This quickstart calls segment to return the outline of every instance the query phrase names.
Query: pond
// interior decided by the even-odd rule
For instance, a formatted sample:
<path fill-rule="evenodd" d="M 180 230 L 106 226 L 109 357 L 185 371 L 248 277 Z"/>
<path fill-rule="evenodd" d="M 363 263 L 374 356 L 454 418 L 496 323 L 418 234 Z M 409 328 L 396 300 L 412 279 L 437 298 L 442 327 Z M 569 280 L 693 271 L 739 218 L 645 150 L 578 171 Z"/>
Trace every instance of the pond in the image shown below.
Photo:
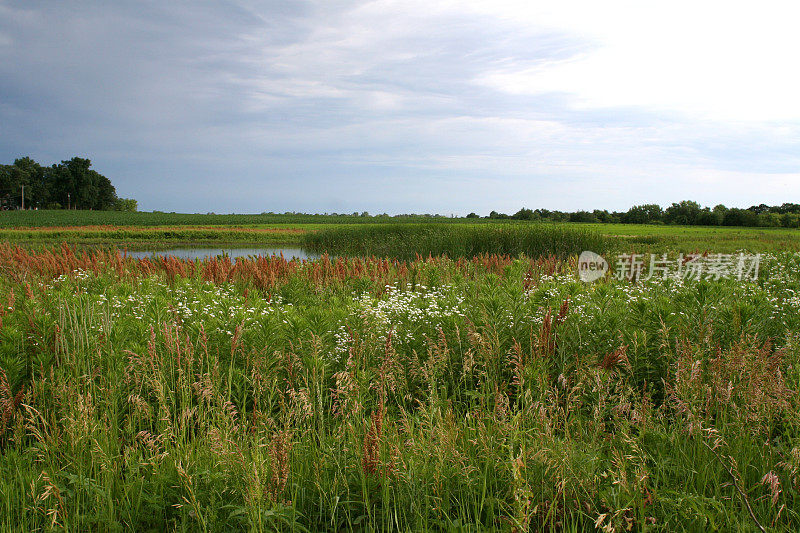
<path fill-rule="evenodd" d="M 238 257 L 281 255 L 287 260 L 296 259 L 315 259 L 321 256 L 298 247 L 282 246 L 278 247 L 250 247 L 246 248 L 234 247 L 180 247 L 134 251 L 127 251 L 120 249 L 120 253 L 124 253 L 133 258 L 147 258 L 173 256 L 179 259 L 200 259 L 211 258 L 225 254 L 233 261 Z"/>

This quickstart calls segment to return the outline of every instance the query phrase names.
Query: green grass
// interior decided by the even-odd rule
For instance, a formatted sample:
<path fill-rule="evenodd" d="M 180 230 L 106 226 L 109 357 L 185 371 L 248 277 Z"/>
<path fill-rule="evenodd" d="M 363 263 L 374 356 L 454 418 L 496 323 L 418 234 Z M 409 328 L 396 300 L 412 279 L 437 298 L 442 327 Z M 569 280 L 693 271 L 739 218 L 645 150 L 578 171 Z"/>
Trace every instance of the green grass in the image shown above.
<path fill-rule="evenodd" d="M 58 211 L 14 211 L 0 212 L 0 239 L 20 243 L 43 243 L 110 244 L 134 247 L 182 244 L 298 244 L 303 238 L 300 234 L 326 230 L 336 230 L 361 242 L 373 235 L 392 236 L 396 230 L 379 228 L 407 227 L 410 223 L 460 229 L 441 230 L 442 235 L 449 232 L 455 235 L 469 230 L 459 228 L 482 228 L 475 235 L 492 227 L 513 227 L 544 226 L 570 228 L 585 232 L 595 231 L 618 242 L 619 248 L 629 252 L 660 253 L 666 251 L 731 253 L 742 249 L 757 252 L 800 251 L 800 229 L 609 224 L 565 224 L 486 220 L 415 217 L 411 218 L 366 217 L 315 215 L 217 215 L 154 213 L 130 213 L 62 210 Z M 373 243 L 370 248 L 389 247 L 384 243 Z M 323 237 L 308 239 L 310 243 L 321 242 Z M 342 246 L 329 239 L 338 249 Z"/>
<path fill-rule="evenodd" d="M 567 257 L 585 250 L 594 250 L 599 253 L 609 251 L 612 239 L 603 237 L 599 232 L 575 226 L 544 224 L 514 224 L 461 226 L 434 224 L 405 224 L 401 225 L 339 226 L 321 229 L 304 235 L 303 244 L 308 250 L 346 256 L 370 256 L 412 259 L 416 257 L 447 255 L 452 258 L 477 256 L 483 254 L 494 254 L 518 256 L 524 254 L 533 257 L 551 255 Z"/>
<path fill-rule="evenodd" d="M 761 252 L 800 251 L 800 230 L 784 228 L 760 228 L 726 227 L 651 225 L 618 224 L 580 224 L 586 227 L 600 232 L 605 235 L 621 237 L 631 250 L 656 252 L 667 251 L 697 252 L 710 251 L 721 253 L 728 253 L 744 250 Z"/>
<path fill-rule="evenodd" d="M 474 219 L 414 216 L 400 218 L 376 216 L 365 217 L 348 215 L 280 214 L 196 214 L 149 212 L 128 212 L 73 210 L 29 210 L 25 211 L 0 211 L 0 228 L 27 227 L 77 226 L 98 225 L 137 226 L 166 226 L 195 225 L 247 226 L 260 225 L 289 224 L 384 223 L 399 223 L 413 221 L 435 221 L 445 223 L 474 223 Z"/>
<path fill-rule="evenodd" d="M 135 245 L 210 244 L 220 243 L 233 244 L 295 244 L 301 241 L 301 233 L 294 231 L 257 231 L 225 227 L 215 228 L 189 227 L 155 228 L 123 227 L 119 228 L 86 229 L 82 228 L 59 228 L 44 230 L 18 230 L 0 229 L 0 239 L 20 244 L 55 243 L 122 245 L 131 244 Z"/>
<path fill-rule="evenodd" d="M 230 262 L 217 260 L 189 264 L 137 262 L 55 251 L 32 254 L 0 245 L 0 403 L 0 530 L 362 531 L 593 531 L 596 523 L 620 531 L 754 531 L 757 521 L 772 531 L 800 529 L 800 253 L 765 257 L 758 280 L 652 280 L 633 283 L 611 279 L 588 286 L 576 280 L 573 262 L 502 258 L 462 261 L 440 258 L 409 262 L 322 260 L 310 263 L 271 260 Z"/>

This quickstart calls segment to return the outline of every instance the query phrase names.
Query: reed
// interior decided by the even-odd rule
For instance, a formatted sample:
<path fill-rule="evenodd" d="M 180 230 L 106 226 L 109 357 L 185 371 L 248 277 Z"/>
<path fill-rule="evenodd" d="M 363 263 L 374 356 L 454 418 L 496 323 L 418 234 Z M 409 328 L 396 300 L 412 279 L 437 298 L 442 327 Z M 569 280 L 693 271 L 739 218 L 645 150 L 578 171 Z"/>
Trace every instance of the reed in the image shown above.
<path fill-rule="evenodd" d="M 572 226 L 550 224 L 456 225 L 428 224 L 397 224 L 380 226 L 342 226 L 322 229 L 303 235 L 303 245 L 311 251 L 330 253 L 334 255 L 387 257 L 403 259 L 445 255 L 451 258 L 470 257 L 481 255 L 508 255 L 516 257 L 524 254 L 529 257 L 554 256 L 563 258 L 578 254 L 585 250 L 592 250 L 600 253 L 610 251 L 611 240 L 594 231 Z"/>

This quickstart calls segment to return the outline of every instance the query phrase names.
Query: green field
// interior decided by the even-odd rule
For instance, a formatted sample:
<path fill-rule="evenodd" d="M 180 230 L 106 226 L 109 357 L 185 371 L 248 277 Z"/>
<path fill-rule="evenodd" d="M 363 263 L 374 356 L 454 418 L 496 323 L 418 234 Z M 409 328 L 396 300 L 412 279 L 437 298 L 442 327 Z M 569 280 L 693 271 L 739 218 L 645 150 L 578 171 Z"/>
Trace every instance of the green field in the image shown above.
<path fill-rule="evenodd" d="M 800 250 L 800 229 L 613 224 L 541 223 L 454 218 L 329 216 L 325 215 L 207 215 L 156 213 L 132 213 L 89 211 L 63 211 L 14 211 L 0 212 L 0 239 L 23 244 L 60 243 L 120 245 L 133 248 L 142 247 L 207 244 L 301 244 L 308 241 L 303 234 L 342 228 L 362 228 L 368 234 L 382 227 L 406 226 L 410 223 L 435 224 L 450 227 L 521 226 L 539 225 L 550 226 L 564 226 L 596 231 L 602 235 L 615 237 L 624 250 L 644 253 L 677 250 L 684 252 L 709 252 L 729 253 L 744 249 L 756 252 Z M 454 234 L 461 230 L 453 229 Z"/>
<path fill-rule="evenodd" d="M 193 214 L 150 212 L 127 212 L 76 210 L 29 210 L 25 211 L 0 211 L 0 228 L 39 227 L 100 226 L 110 225 L 123 226 L 251 226 L 296 224 L 371 223 L 379 222 L 384 223 L 433 220 L 448 223 L 475 222 L 471 219 L 421 216 L 391 217 L 387 216 L 329 215 L 287 214 Z"/>

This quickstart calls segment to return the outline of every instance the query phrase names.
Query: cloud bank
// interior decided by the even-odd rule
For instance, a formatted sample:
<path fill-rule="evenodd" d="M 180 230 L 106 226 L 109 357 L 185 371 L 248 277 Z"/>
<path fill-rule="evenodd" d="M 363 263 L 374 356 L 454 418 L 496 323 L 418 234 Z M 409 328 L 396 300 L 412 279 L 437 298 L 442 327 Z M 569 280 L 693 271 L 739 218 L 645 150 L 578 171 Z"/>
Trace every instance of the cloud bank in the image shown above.
<path fill-rule="evenodd" d="M 313 1 L 299 2 L 244 0 L 187 2 L 0 2 L 0 153 L 5 163 L 25 154 L 47 163 L 78 155 L 92 158 L 95 168 L 113 180 L 120 195 L 138 198 L 142 209 L 198 212 L 331 211 L 482 213 L 542 207 L 552 209 L 624 209 L 637 203 L 668 203 L 685 199 L 739 206 L 800 200 L 800 75 L 793 65 L 800 38 L 793 25 L 800 12 L 791 2 L 691 2 L 650 3 L 566 1 L 540 7 L 530 2 Z"/>

